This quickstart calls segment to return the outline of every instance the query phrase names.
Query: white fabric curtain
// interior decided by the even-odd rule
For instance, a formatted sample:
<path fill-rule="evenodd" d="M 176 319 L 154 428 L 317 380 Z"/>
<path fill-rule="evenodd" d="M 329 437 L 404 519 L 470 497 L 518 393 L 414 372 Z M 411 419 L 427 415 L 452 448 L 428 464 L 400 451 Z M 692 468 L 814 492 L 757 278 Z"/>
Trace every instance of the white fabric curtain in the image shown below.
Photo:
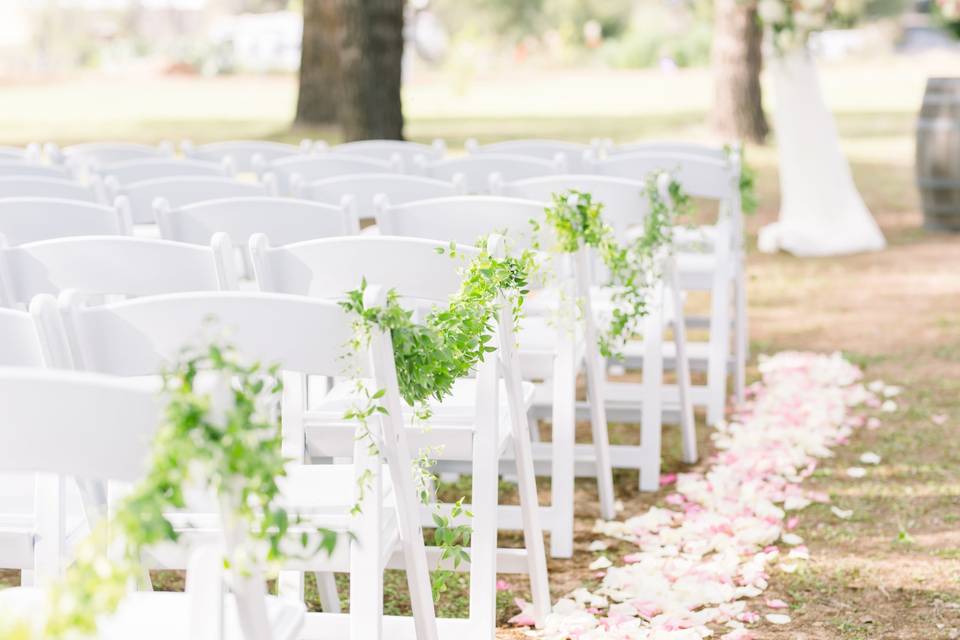
<path fill-rule="evenodd" d="M 885 247 L 885 239 L 854 184 L 849 165 L 841 150 L 834 121 L 823 100 L 814 63 L 806 48 L 770 57 L 775 94 L 775 125 L 779 156 L 781 203 L 779 221 L 760 230 L 759 244 L 760 251 L 772 252 L 783 250 L 798 256 L 826 256 L 880 250 Z"/>

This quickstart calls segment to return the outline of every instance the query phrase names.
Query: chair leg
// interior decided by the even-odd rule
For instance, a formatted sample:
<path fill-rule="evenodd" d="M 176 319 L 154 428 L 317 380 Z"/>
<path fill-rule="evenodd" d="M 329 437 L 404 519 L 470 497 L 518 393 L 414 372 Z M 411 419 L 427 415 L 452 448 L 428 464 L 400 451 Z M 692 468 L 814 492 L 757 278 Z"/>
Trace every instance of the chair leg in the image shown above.
<path fill-rule="evenodd" d="M 383 590 L 383 567 L 381 562 L 382 536 L 382 516 L 383 502 L 381 465 L 379 456 L 359 451 L 359 447 L 355 447 L 354 465 L 358 467 L 357 478 L 363 478 L 364 473 L 370 474 L 368 482 L 360 480 L 355 492 L 359 512 L 350 525 L 355 537 L 350 542 L 350 603 L 349 626 L 351 640 L 382 640 Z M 318 587 L 322 593 L 324 580 L 318 576 Z M 333 574 L 322 574 L 332 579 Z"/>
<path fill-rule="evenodd" d="M 595 352 L 595 337 L 588 333 L 587 341 L 593 341 L 592 345 L 588 343 L 585 360 L 587 376 L 592 435 L 596 462 L 596 475 L 600 505 L 601 517 L 609 521 L 615 517 L 615 493 L 613 483 L 613 474 L 610 450 L 608 425 L 605 409 L 605 381 L 604 360 L 600 354 Z"/>
<path fill-rule="evenodd" d="M 692 404 L 691 389 L 690 368 L 686 344 L 686 336 L 684 302 L 679 286 L 679 280 L 676 270 L 671 266 L 668 276 L 670 280 L 670 290 L 674 311 L 673 334 L 676 350 L 676 373 L 678 380 L 680 411 L 680 421 L 683 449 L 683 461 L 689 464 L 695 463 L 698 457 L 697 448 L 696 427 Z"/>
<path fill-rule="evenodd" d="M 469 602 L 469 617 L 471 626 L 475 631 L 475 637 L 494 639 L 496 626 L 496 592 L 498 481 L 499 476 L 497 443 L 499 403 L 498 394 L 499 381 L 496 372 L 499 365 L 492 359 L 487 360 L 478 372 L 477 427 L 473 437 L 472 484 L 472 531 L 470 551 Z"/>
<path fill-rule="evenodd" d="M 342 609 L 334 574 L 330 572 L 314 572 L 317 585 L 318 594 L 321 604 L 322 610 L 327 613 L 341 613 Z"/>
<path fill-rule="evenodd" d="M 512 347 L 514 339 L 508 317 L 500 321 L 501 344 L 506 342 L 510 349 L 510 360 L 505 368 L 508 400 L 511 418 L 512 436 L 528 570 L 534 609 L 534 617 L 538 625 L 542 624 L 551 607 L 551 599 L 543 534 L 541 526 L 539 504 L 534 463 L 529 436 L 528 417 L 524 406 L 519 356 Z"/>
<path fill-rule="evenodd" d="M 735 339 L 734 344 L 734 383 L 736 404 L 741 404 L 745 398 L 746 376 L 746 364 L 749 357 L 747 292 L 745 278 L 745 267 L 742 255 L 738 257 L 738 263 L 736 267 L 736 279 L 734 285 L 734 297 L 735 301 L 734 322 Z"/>
<path fill-rule="evenodd" d="M 573 554 L 575 447 L 575 375 L 572 348 L 563 348 L 557 355 L 554 368 L 552 411 L 551 474 L 551 556 L 557 558 L 570 558 Z"/>
<path fill-rule="evenodd" d="M 663 329 L 661 304 L 657 304 L 655 309 L 646 317 L 644 330 L 643 391 L 640 432 L 642 456 L 639 483 L 640 491 L 656 491 L 659 487 L 661 459 L 662 423 L 662 402 L 661 398 L 663 379 L 662 333 Z"/>

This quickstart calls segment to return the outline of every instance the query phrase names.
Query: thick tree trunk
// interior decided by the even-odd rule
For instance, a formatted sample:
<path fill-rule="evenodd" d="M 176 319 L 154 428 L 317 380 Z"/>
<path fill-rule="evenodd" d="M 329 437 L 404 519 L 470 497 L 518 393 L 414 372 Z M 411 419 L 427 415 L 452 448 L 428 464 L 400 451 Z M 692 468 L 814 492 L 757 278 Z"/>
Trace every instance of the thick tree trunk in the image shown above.
<path fill-rule="evenodd" d="M 724 138 L 762 142 L 770 131 L 763 111 L 760 78 L 762 63 L 762 33 L 757 18 L 755 3 L 741 0 L 714 0 L 715 22 L 712 55 L 714 69 L 715 99 L 711 120 L 713 128 Z"/>
<path fill-rule="evenodd" d="M 341 80 L 340 61 L 341 23 L 340 0 L 304 0 L 303 5 L 304 26 L 303 30 L 301 63 L 299 75 L 299 93 L 296 115 L 296 123 L 305 125 L 334 124 L 338 121 L 338 109 L 341 99 Z"/>
<path fill-rule="evenodd" d="M 340 105 L 340 120 L 346 140 L 377 139 L 402 139 L 404 121 L 401 102 L 401 66 L 403 51 L 404 0 L 342 0 L 344 26 L 340 60 L 343 77 L 343 99 Z"/>

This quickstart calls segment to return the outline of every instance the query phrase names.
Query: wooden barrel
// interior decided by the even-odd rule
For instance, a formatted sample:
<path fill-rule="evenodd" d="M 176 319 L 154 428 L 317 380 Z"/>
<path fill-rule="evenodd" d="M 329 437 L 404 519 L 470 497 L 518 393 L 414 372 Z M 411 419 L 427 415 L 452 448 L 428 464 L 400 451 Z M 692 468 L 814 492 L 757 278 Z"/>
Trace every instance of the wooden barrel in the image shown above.
<path fill-rule="evenodd" d="M 924 227 L 931 230 L 960 232 L 960 78 L 929 78 L 917 126 L 916 157 L 916 173 L 924 216 Z"/>

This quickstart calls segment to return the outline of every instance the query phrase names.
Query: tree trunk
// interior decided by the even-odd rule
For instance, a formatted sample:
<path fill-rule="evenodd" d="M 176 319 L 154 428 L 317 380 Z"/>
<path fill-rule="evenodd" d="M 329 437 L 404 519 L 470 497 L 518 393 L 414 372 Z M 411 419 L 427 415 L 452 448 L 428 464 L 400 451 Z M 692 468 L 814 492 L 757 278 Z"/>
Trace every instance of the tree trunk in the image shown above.
<path fill-rule="evenodd" d="M 762 32 L 758 22 L 755 3 L 741 0 L 714 0 L 715 22 L 712 55 L 714 69 L 715 99 L 711 120 L 713 128 L 724 138 L 762 142 L 770 131 L 763 111 L 760 73 L 762 66 Z"/>
<path fill-rule="evenodd" d="M 339 55 L 341 30 L 340 0 L 303 0 L 303 30 L 301 63 L 299 75 L 299 92 L 295 122 L 306 125 L 336 124 L 338 117 L 338 108 L 341 98 L 341 76 Z"/>
<path fill-rule="evenodd" d="M 404 44 L 403 30 L 404 22 L 404 0 L 342 0 L 344 28 L 340 57 L 343 81 L 343 97 L 340 107 L 340 120 L 346 140 L 377 139 L 403 139 L 404 121 L 401 102 L 401 66 Z"/>

